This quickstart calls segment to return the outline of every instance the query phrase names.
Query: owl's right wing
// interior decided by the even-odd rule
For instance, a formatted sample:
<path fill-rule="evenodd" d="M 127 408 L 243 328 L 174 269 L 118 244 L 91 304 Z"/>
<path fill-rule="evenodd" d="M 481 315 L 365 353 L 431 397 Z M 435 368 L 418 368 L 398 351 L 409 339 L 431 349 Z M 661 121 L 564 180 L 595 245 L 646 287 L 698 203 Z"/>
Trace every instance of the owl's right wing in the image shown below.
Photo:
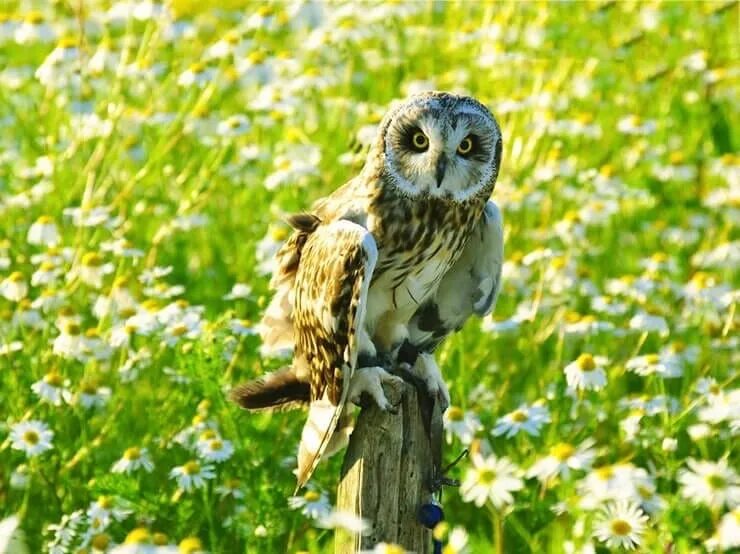
<path fill-rule="evenodd" d="M 350 380 L 356 367 L 360 348 L 359 337 L 363 334 L 368 292 L 378 254 L 374 238 L 365 228 L 346 220 L 338 220 L 331 223 L 319 225 L 306 239 L 296 274 L 293 322 L 296 345 L 293 366 L 298 373 L 306 373 L 311 385 L 311 401 L 308 420 L 304 428 L 299 449 L 297 475 L 299 488 L 309 479 L 331 439 L 347 400 Z"/>
<path fill-rule="evenodd" d="M 486 315 L 493 310 L 500 290 L 504 248 L 504 236 L 502 215 L 497 205 L 492 201 L 488 201 L 476 229 L 466 244 L 460 257 L 444 276 L 435 294 L 420 306 L 409 324 L 409 341 L 415 351 L 432 352 L 447 335 L 461 328 L 467 319 L 474 314 L 480 316 Z"/>

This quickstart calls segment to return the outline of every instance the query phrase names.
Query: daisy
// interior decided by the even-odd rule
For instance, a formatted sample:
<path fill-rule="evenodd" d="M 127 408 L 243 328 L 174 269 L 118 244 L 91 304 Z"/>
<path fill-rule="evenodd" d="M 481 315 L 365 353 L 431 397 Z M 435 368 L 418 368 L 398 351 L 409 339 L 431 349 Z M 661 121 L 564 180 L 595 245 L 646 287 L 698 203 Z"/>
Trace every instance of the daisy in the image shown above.
<path fill-rule="evenodd" d="M 309 490 L 303 496 L 293 496 L 288 499 L 289 506 L 293 509 L 300 509 L 304 515 L 313 519 L 318 519 L 328 517 L 331 511 L 331 507 L 327 495 L 313 490 Z"/>
<path fill-rule="evenodd" d="M 536 404 L 530 407 L 523 403 L 519 408 L 498 419 L 492 433 L 495 436 L 499 436 L 504 435 L 508 438 L 514 436 L 521 430 L 532 436 L 539 436 L 540 430 L 543 425 L 550 422 L 550 416 L 549 411 L 546 406 Z"/>
<path fill-rule="evenodd" d="M 726 458 L 716 462 L 698 460 L 688 457 L 687 464 L 689 468 L 679 470 L 677 480 L 682 485 L 681 494 L 690 501 L 706 504 L 714 509 L 718 509 L 725 505 L 733 509 L 740 504 L 740 479 L 734 469 L 729 467 Z"/>
<path fill-rule="evenodd" d="M 644 312 L 636 315 L 630 319 L 628 328 L 644 332 L 657 332 L 662 336 L 666 336 L 669 334 L 669 330 L 667 322 L 664 317 L 649 314 Z"/>
<path fill-rule="evenodd" d="M 221 498 L 231 497 L 238 499 L 244 498 L 245 494 L 241 487 L 241 482 L 237 479 L 232 478 L 227 480 L 221 485 L 216 486 L 215 491 Z"/>
<path fill-rule="evenodd" d="M 493 454 L 486 458 L 475 452 L 471 457 L 473 467 L 469 468 L 461 486 L 462 499 L 466 502 L 473 502 L 476 506 L 480 507 L 490 500 L 497 509 L 514 502 L 511 492 L 523 489 L 523 482 L 519 477 L 520 471 L 518 467 L 505 457 L 498 458 Z"/>
<path fill-rule="evenodd" d="M 453 436 L 456 436 L 462 443 L 467 445 L 471 443 L 478 431 L 482 430 L 483 426 L 477 416 L 471 411 L 465 411 L 458 407 L 451 406 L 444 412 L 443 419 L 444 426 L 447 432 L 447 442 L 451 444 Z"/>
<path fill-rule="evenodd" d="M 527 472 L 527 477 L 535 477 L 543 483 L 547 483 L 559 476 L 565 478 L 569 478 L 571 470 L 589 470 L 596 455 L 592 447 L 596 442 L 592 439 L 586 439 L 580 446 L 576 447 L 568 443 L 559 443 L 550 448 L 549 455 L 535 463 Z"/>
<path fill-rule="evenodd" d="M 63 271 L 50 262 L 43 262 L 39 268 L 31 275 L 31 286 L 46 286 L 54 283 L 62 272 Z"/>
<path fill-rule="evenodd" d="M 58 229 L 52 217 L 45 215 L 38 218 L 29 228 L 27 236 L 27 241 L 31 244 L 49 246 L 54 246 L 59 243 L 60 237 Z"/>
<path fill-rule="evenodd" d="M 350 512 L 340 511 L 332 509 L 327 515 L 320 517 L 317 521 L 317 526 L 327 529 L 341 529 L 351 532 L 349 533 L 363 534 L 367 533 L 371 528 L 370 522 Z"/>
<path fill-rule="evenodd" d="M 710 550 L 714 550 L 729 551 L 734 548 L 740 547 L 740 506 L 723 516 L 721 520 L 714 536 L 705 543 Z"/>
<path fill-rule="evenodd" d="M 81 281 L 95 288 L 101 288 L 103 283 L 103 279 L 105 275 L 114 272 L 114 264 L 106 263 L 100 254 L 93 252 L 87 252 L 82 258 L 81 264 L 78 270 L 78 274 Z"/>
<path fill-rule="evenodd" d="M 83 344 L 80 326 L 75 323 L 69 322 L 63 326 L 61 333 L 55 339 L 53 343 L 53 353 L 64 358 L 73 359 L 79 358 L 83 352 Z"/>
<path fill-rule="evenodd" d="M 13 449 L 25 451 L 27 456 L 33 457 L 42 453 L 52 448 L 52 440 L 54 436 L 54 432 L 43 422 L 38 420 L 31 420 L 17 423 L 11 427 L 10 437 Z"/>
<path fill-rule="evenodd" d="M 598 521 L 595 533 L 596 537 L 610 548 L 615 548 L 619 547 L 631 550 L 640 545 L 648 518 L 639 507 L 627 501 L 618 501 L 607 506 Z"/>
<path fill-rule="evenodd" d="M 113 498 L 109 496 L 100 496 L 96 501 L 91 502 L 86 513 L 90 521 L 99 521 L 98 529 L 106 528 L 112 521 L 121 521 L 127 518 L 132 512 L 129 510 L 115 505 Z"/>
<path fill-rule="evenodd" d="M 0 552 L 11 554 L 20 554 L 27 553 L 28 549 L 23 531 L 20 526 L 20 519 L 14 515 L 0 521 Z"/>
<path fill-rule="evenodd" d="M 8 300 L 13 302 L 17 302 L 25 298 L 28 293 L 28 285 L 24 279 L 23 273 L 18 272 L 13 272 L 5 279 L 0 284 L 0 294 Z"/>
<path fill-rule="evenodd" d="M 102 407 L 107 403 L 111 395 L 111 389 L 108 387 L 98 385 L 97 380 L 93 379 L 88 379 L 82 383 L 76 397 L 77 402 L 85 408 Z"/>
<path fill-rule="evenodd" d="M 170 473 L 170 477 L 176 480 L 179 487 L 187 491 L 197 488 L 202 488 L 207 480 L 213 479 L 215 476 L 212 465 L 205 464 L 201 465 L 198 461 L 192 460 L 183 465 L 173 468 Z"/>
<path fill-rule="evenodd" d="M 223 296 L 223 300 L 227 300 L 246 299 L 251 295 L 252 291 L 252 287 L 246 284 L 242 283 L 237 283 L 232 286 L 231 292 Z"/>
<path fill-rule="evenodd" d="M 115 473 L 124 473 L 129 474 L 142 468 L 146 472 L 152 472 L 154 465 L 150 458 L 147 448 L 131 447 L 126 449 L 122 457 L 112 466 L 111 470 Z"/>
<path fill-rule="evenodd" d="M 234 448 L 231 441 L 216 437 L 218 438 L 197 442 L 198 455 L 206 461 L 219 463 L 228 459 L 234 454 Z"/>
<path fill-rule="evenodd" d="M 55 406 L 60 406 L 64 403 L 70 403 L 72 397 L 71 393 L 66 387 L 68 384 L 56 370 L 53 370 L 48 373 L 40 380 L 32 384 L 31 389 L 35 393 L 43 400 Z"/>
<path fill-rule="evenodd" d="M 607 358 L 600 356 L 595 357 L 588 353 L 583 353 L 577 359 L 566 366 L 564 370 L 566 377 L 568 387 L 574 390 L 599 390 L 604 388 L 607 381 L 604 367 L 608 362 Z"/>
<path fill-rule="evenodd" d="M 218 135 L 229 138 L 239 137 L 249 132 L 251 125 L 247 117 L 243 115 L 233 115 L 222 121 L 218 124 L 216 132 Z"/>
<path fill-rule="evenodd" d="M 647 376 L 652 374 L 656 374 L 664 378 L 677 378 L 683 376 L 682 365 L 679 359 L 672 355 L 650 354 L 635 357 L 627 361 L 626 365 L 626 369 L 632 371 L 641 376 Z"/>

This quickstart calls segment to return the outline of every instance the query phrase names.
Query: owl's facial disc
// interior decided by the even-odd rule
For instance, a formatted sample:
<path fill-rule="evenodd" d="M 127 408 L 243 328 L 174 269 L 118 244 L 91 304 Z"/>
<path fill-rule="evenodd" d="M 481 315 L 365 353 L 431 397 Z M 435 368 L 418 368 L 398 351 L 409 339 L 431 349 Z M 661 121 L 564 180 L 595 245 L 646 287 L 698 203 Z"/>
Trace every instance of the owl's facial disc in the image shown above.
<path fill-rule="evenodd" d="M 463 201 L 477 194 L 495 179 L 501 155 L 501 138 L 499 128 L 491 116 L 482 109 L 450 95 L 442 98 L 430 98 L 411 104 L 391 121 L 386 136 L 385 155 L 389 173 L 393 182 L 404 194 L 412 196 L 423 195 Z"/>

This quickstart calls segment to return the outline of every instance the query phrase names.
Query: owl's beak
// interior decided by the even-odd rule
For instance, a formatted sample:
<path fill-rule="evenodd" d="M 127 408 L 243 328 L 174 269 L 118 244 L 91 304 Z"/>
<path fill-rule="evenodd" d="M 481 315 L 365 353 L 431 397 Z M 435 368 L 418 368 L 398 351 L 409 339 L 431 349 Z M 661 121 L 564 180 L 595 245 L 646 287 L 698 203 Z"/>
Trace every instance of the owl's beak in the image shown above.
<path fill-rule="evenodd" d="M 438 189 L 441 185 L 444 178 L 447 162 L 447 157 L 443 152 L 437 160 L 436 169 L 435 175 Z"/>

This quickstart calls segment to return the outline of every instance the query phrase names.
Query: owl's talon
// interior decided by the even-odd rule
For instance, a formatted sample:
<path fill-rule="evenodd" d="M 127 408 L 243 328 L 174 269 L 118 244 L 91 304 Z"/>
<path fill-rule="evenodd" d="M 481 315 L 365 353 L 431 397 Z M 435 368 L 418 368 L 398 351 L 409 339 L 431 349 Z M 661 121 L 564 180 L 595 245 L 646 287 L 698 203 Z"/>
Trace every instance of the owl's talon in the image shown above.
<path fill-rule="evenodd" d="M 442 413 L 450 406 L 450 396 L 448 388 L 441 374 L 441 372 L 432 354 L 428 353 L 420 353 L 412 372 L 425 382 L 429 395 L 439 403 Z"/>
<path fill-rule="evenodd" d="M 351 380 L 349 392 L 349 399 L 357 405 L 362 406 L 361 398 L 365 393 L 372 398 L 381 410 L 391 413 L 397 413 L 397 407 L 393 406 L 386 396 L 383 390 L 383 384 L 391 382 L 403 382 L 401 378 L 390 374 L 384 368 L 377 366 L 358 368 Z"/>

